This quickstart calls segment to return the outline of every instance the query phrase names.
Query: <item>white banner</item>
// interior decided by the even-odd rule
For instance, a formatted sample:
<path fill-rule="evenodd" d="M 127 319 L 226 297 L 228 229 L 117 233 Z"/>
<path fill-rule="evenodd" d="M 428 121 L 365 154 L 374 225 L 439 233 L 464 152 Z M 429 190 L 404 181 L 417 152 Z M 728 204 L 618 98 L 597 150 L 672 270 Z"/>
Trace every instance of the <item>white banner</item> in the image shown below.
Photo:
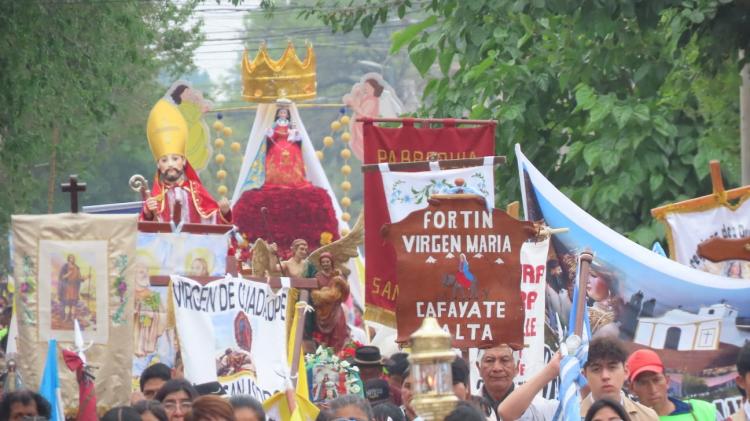
<path fill-rule="evenodd" d="M 284 390 L 286 374 L 288 370 L 286 360 L 286 312 L 288 288 L 282 288 L 275 293 L 267 284 L 229 277 L 203 285 L 190 279 L 172 275 L 172 300 L 186 377 L 191 383 L 200 384 L 218 380 L 229 395 L 248 394 L 263 401 L 279 390 Z"/>
<path fill-rule="evenodd" d="M 402 220 L 413 211 L 424 209 L 428 205 L 427 200 L 434 194 L 444 194 L 456 192 L 457 188 L 455 183 L 458 178 L 464 180 L 464 193 L 476 194 L 484 197 L 489 209 L 494 207 L 494 166 L 490 164 L 480 166 L 445 170 L 440 170 L 417 172 L 390 172 L 386 163 L 380 167 L 382 177 L 386 201 L 388 205 L 391 222 L 396 223 Z"/>
<path fill-rule="evenodd" d="M 694 268 L 718 275 L 735 278 L 750 279 L 750 262 L 737 261 L 711 262 L 697 255 L 697 248 L 700 243 L 713 237 L 726 238 L 738 238 L 750 236 L 750 200 L 745 200 L 735 210 L 722 206 L 698 212 L 670 212 L 664 216 L 671 232 L 672 257 L 677 261 Z"/>
<path fill-rule="evenodd" d="M 525 311 L 524 334 L 524 348 L 519 354 L 518 374 L 514 380 L 516 384 L 522 384 L 546 365 L 544 335 L 545 312 L 546 268 L 547 257 L 549 246 L 549 239 L 536 243 L 530 242 L 524 243 L 521 249 L 521 263 L 522 267 L 521 288 Z M 482 382 L 478 368 L 478 349 L 471 349 L 469 353 L 471 375 L 471 389 L 473 395 L 481 395 Z"/>
<path fill-rule="evenodd" d="M 547 258 L 549 246 L 549 238 L 537 243 L 530 242 L 524 243 L 521 249 L 521 260 L 522 266 L 521 289 L 525 312 L 524 333 L 524 348 L 520 353 L 520 361 L 515 382 L 521 384 L 527 381 L 529 377 L 539 372 L 545 366 L 544 349 L 545 303 Z"/>

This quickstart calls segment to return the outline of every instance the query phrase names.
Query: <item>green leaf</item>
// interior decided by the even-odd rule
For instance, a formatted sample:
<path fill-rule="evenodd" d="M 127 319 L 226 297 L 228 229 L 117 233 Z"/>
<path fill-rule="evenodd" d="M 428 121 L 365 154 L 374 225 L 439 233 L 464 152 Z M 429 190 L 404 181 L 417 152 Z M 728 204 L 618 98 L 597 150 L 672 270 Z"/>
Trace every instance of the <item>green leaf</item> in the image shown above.
<path fill-rule="evenodd" d="M 406 5 L 402 3 L 403 4 L 400 4 L 397 10 L 397 16 L 400 18 L 398 19 L 403 19 L 405 15 L 406 11 Z"/>
<path fill-rule="evenodd" d="M 465 76 L 465 81 L 470 81 L 479 77 L 483 76 L 486 71 L 491 67 L 494 62 L 494 58 L 495 57 L 491 56 L 486 58 L 476 66 L 472 67 L 469 71 Z"/>
<path fill-rule="evenodd" d="M 618 128 L 622 130 L 625 126 L 633 114 L 633 108 L 626 106 L 615 106 L 612 111 L 612 113 L 618 125 Z"/>
<path fill-rule="evenodd" d="M 610 96 L 603 96 L 597 103 L 595 107 L 590 111 L 590 121 L 592 124 L 600 122 L 610 114 L 612 110 L 614 99 Z"/>
<path fill-rule="evenodd" d="M 639 120 L 643 122 L 646 122 L 650 120 L 650 111 L 647 105 L 643 104 L 639 104 L 634 107 L 633 112 L 633 116 L 637 118 Z"/>
<path fill-rule="evenodd" d="M 664 178 L 662 174 L 658 173 L 653 173 L 650 178 L 649 181 L 650 191 L 655 192 L 663 184 Z"/>
<path fill-rule="evenodd" d="M 576 90 L 575 96 L 578 107 L 585 110 L 589 110 L 593 108 L 596 104 L 597 97 L 593 89 L 586 85 L 579 85 Z"/>
<path fill-rule="evenodd" d="M 447 76 L 449 75 L 450 69 L 455 53 L 452 49 L 448 50 L 442 50 L 439 54 L 438 59 L 440 68 L 443 74 Z"/>
<path fill-rule="evenodd" d="M 394 54 L 414 39 L 427 28 L 437 23 L 437 15 L 433 15 L 418 23 L 416 23 L 407 27 L 402 30 L 394 32 L 391 37 L 392 44 L 389 53 Z"/>
<path fill-rule="evenodd" d="M 600 157 L 601 152 L 597 145 L 593 144 L 589 144 L 585 149 L 584 147 L 583 154 L 584 160 L 589 168 L 593 169 L 597 163 Z"/>
<path fill-rule="evenodd" d="M 435 61 L 437 55 L 437 51 L 433 48 L 426 47 L 423 45 L 421 45 L 410 51 L 409 55 L 412 62 L 423 77 L 426 74 Z"/>
<path fill-rule="evenodd" d="M 656 131 L 664 136 L 672 138 L 677 136 L 677 128 L 672 124 L 667 122 L 665 118 L 660 115 L 656 115 L 653 119 L 654 128 Z"/>
<path fill-rule="evenodd" d="M 367 15 L 362 18 L 360 22 L 360 28 L 363 34 L 366 38 L 370 36 L 377 20 L 377 15 Z"/>
<path fill-rule="evenodd" d="M 508 104 L 501 107 L 500 117 L 501 121 L 511 121 L 519 119 L 522 115 L 524 108 L 523 106 L 516 104 Z"/>
<path fill-rule="evenodd" d="M 580 153 L 584 148 L 585 144 L 584 142 L 578 141 L 577 142 L 573 142 L 569 147 L 566 153 L 566 162 L 568 162 L 575 159 Z"/>

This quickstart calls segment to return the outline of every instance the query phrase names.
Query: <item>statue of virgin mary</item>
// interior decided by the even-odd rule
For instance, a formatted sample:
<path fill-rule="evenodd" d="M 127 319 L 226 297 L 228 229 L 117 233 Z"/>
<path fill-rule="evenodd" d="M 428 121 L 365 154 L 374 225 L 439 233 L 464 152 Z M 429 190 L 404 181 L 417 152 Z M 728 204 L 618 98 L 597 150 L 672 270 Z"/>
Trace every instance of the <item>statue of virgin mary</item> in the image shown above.
<path fill-rule="evenodd" d="M 234 222 L 251 243 L 258 238 L 277 243 L 280 255 L 284 258 L 289 257 L 291 244 L 297 238 L 304 238 L 312 249 L 319 247 L 321 235 L 325 232 L 331 234 L 334 240 L 338 238 L 341 229 L 347 227 L 345 222 L 339 222 L 342 213 L 323 168 L 316 156 L 314 148 L 294 102 L 282 98 L 271 104 L 262 103 L 258 106 L 237 184 L 232 198 L 233 210 L 239 213 Z"/>

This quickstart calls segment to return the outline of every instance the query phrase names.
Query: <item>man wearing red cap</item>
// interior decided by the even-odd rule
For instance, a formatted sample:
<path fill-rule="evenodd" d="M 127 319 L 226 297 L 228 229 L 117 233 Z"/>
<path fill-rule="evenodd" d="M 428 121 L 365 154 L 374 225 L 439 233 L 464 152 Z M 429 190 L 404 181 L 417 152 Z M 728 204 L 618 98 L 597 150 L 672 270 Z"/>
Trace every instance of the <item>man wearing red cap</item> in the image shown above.
<path fill-rule="evenodd" d="M 638 398 L 640 402 L 656 411 L 661 421 L 708 421 L 721 420 L 721 416 L 717 412 L 715 406 L 705 401 L 692 399 L 683 401 L 668 396 L 669 378 L 664 372 L 664 366 L 658 354 L 650 349 L 641 349 L 631 354 L 626 363 L 629 373 L 630 389 Z"/>

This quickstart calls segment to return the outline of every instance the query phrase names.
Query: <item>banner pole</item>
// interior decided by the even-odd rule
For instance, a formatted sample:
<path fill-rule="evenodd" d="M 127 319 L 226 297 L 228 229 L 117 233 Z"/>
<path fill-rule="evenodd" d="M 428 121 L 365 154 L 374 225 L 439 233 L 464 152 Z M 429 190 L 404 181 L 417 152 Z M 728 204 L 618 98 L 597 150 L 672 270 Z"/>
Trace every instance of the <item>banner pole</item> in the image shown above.
<path fill-rule="evenodd" d="M 293 376 L 298 372 L 301 361 L 301 352 L 305 321 L 304 319 L 305 315 L 305 311 L 308 305 L 305 301 L 300 301 L 295 304 L 295 318 L 297 318 L 297 325 L 294 334 L 294 345 L 291 366 L 291 372 Z M 293 377 L 292 380 L 293 385 L 296 389 L 297 381 L 298 381 L 297 377 Z"/>
<path fill-rule="evenodd" d="M 577 300 L 575 304 L 576 306 L 576 317 L 574 327 L 574 333 L 580 337 L 582 337 L 584 314 L 583 312 L 586 311 L 585 299 L 587 286 L 589 278 L 591 261 L 593 261 L 593 253 L 587 250 L 580 253 L 580 269 Z"/>
<path fill-rule="evenodd" d="M 390 171 L 411 170 L 423 170 L 425 171 L 430 169 L 430 163 L 437 163 L 441 169 L 460 168 L 484 165 L 485 157 L 479 157 L 477 158 L 449 159 L 430 161 L 417 161 L 407 162 L 389 163 L 388 166 Z M 360 169 L 364 173 L 368 172 L 379 171 L 379 164 L 363 164 Z M 507 161 L 505 156 L 488 157 L 493 159 L 493 165 L 504 165 Z"/>
<path fill-rule="evenodd" d="M 457 119 L 423 118 L 381 118 L 359 117 L 355 120 L 358 122 L 387 123 L 403 123 L 406 121 L 416 123 L 438 123 L 456 125 L 462 124 L 481 125 L 496 125 L 498 121 L 492 120 L 477 120 Z"/>

